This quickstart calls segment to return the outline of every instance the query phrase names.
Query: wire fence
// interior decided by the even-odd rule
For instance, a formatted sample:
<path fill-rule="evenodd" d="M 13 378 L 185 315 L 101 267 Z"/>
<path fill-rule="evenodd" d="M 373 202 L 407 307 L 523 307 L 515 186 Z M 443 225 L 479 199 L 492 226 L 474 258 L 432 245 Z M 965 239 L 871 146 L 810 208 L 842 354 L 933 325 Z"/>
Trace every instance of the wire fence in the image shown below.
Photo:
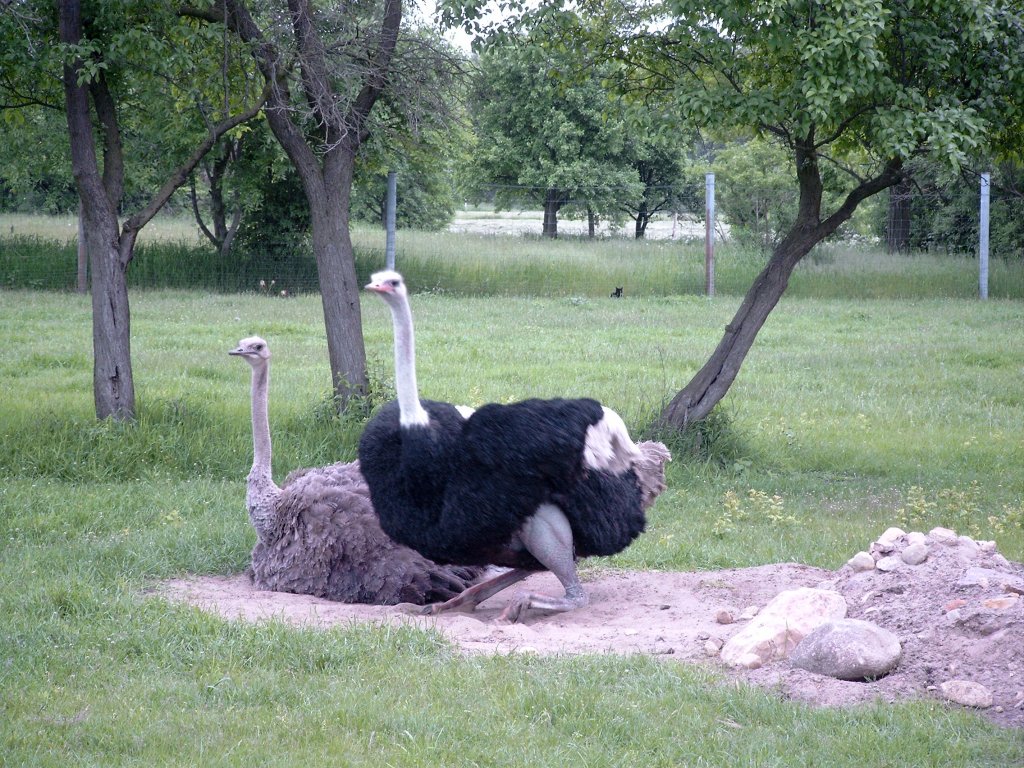
<path fill-rule="evenodd" d="M 542 237 L 543 213 L 536 210 L 463 210 L 445 233 L 429 233 L 401 230 L 397 233 L 399 266 L 422 289 L 487 295 L 497 293 L 543 295 L 577 292 L 595 297 L 614 293 L 660 295 L 699 294 L 705 290 L 703 212 L 678 206 L 676 211 L 658 214 L 648 226 L 643 243 L 634 240 L 631 220 L 600 221 L 592 239 L 586 217 L 559 218 L 557 243 Z M 182 225 L 189 238 L 139 243 L 127 275 L 130 288 L 199 290 L 288 296 L 319 291 L 317 264 L 308 241 L 265 239 L 259 248 L 235 249 L 225 256 L 194 238 L 194 226 Z M 965 185 L 938 190 L 911 185 L 894 189 L 876 201 L 884 218 L 877 241 L 844 246 L 846 255 L 853 249 L 974 258 L 979 250 L 978 190 Z M 64 232 L 60 241 L 42 234 L 21 234 L 14 226 L 0 228 L 0 287 L 71 291 L 78 283 L 78 259 L 75 241 Z M 994 187 L 991 196 L 991 259 L 1024 265 L 1024 197 Z M 744 292 L 764 262 L 765 252 L 737 247 L 726 224 L 720 221 L 715 231 L 719 250 L 716 285 L 723 293 Z M 380 229 L 367 226 L 353 229 L 354 253 L 359 280 L 385 265 L 385 233 Z M 835 247 L 820 249 L 807 260 L 807 270 L 838 270 Z M 589 280 L 566 284 L 561 275 L 589 275 Z"/>

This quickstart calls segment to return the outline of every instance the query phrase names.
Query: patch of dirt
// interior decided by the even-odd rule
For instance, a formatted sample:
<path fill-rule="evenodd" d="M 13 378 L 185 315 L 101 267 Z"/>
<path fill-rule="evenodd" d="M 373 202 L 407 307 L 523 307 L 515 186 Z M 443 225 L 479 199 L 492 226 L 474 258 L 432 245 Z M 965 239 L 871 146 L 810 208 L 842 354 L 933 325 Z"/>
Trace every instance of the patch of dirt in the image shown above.
<path fill-rule="evenodd" d="M 972 560 L 955 546 L 936 547 L 925 564 L 859 573 L 846 566 L 837 572 L 791 563 L 706 572 L 604 572 L 584 574 L 591 604 L 568 614 L 529 613 L 523 623 L 511 625 L 494 622 L 504 605 L 527 590 L 561 594 L 561 587 L 551 574 L 540 573 L 483 603 L 473 614 L 453 613 L 424 618 L 413 606 L 390 607 L 340 604 L 308 596 L 255 590 L 247 576 L 199 577 L 166 582 L 156 591 L 161 597 L 190 603 L 230 619 L 257 621 L 273 618 L 296 624 L 325 627 L 366 622 L 406 624 L 435 629 L 469 653 L 577 654 L 582 653 L 652 654 L 668 661 L 721 664 L 708 641 L 726 641 L 747 624 L 742 620 L 723 625 L 718 619 L 723 610 L 737 617 L 750 607 L 761 608 L 782 591 L 803 587 L 823 587 L 841 592 L 848 602 L 848 617 L 870 620 L 896 634 L 903 646 L 902 660 L 892 673 L 874 682 L 847 682 L 799 670 L 783 659 L 754 670 L 724 668 L 728 675 L 753 684 L 772 687 L 783 696 L 825 707 L 913 698 L 942 698 L 938 686 L 950 679 L 969 680 L 986 686 L 993 694 L 993 706 L 978 711 L 1003 726 L 1024 727 L 1024 602 L 1002 583 L 963 584 L 967 569 L 991 565 L 979 554 Z M 1024 584 L 1024 566 L 997 556 L 1000 568 L 1015 583 Z"/>

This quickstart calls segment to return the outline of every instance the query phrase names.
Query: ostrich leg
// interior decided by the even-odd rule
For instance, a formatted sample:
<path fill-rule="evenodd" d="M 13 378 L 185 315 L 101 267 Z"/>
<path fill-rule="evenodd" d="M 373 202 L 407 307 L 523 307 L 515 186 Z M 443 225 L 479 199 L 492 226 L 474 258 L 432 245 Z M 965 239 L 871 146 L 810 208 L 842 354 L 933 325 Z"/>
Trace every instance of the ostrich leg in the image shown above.
<path fill-rule="evenodd" d="M 423 608 L 422 613 L 426 615 L 434 615 L 451 610 L 470 611 L 474 610 L 478 604 L 515 583 L 529 576 L 533 571 L 522 569 L 509 569 L 485 581 L 480 582 L 466 589 L 458 595 L 444 602 L 428 605 Z"/>
<path fill-rule="evenodd" d="M 572 533 L 568 520 L 560 509 L 550 504 L 542 504 L 534 515 L 527 520 L 519 531 L 519 538 L 534 557 L 557 577 L 565 589 L 564 598 L 538 593 L 531 593 L 508 605 L 498 619 L 513 622 L 518 621 L 525 609 L 532 608 L 554 611 L 569 611 L 586 605 L 589 599 L 579 579 L 575 562 Z"/>

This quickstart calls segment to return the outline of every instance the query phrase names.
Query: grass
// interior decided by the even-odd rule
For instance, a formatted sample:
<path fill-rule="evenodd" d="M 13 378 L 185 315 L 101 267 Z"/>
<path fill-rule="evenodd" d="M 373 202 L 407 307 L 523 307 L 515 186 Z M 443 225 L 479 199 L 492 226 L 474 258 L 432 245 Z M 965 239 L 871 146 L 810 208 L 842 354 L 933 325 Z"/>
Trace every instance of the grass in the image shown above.
<path fill-rule="evenodd" d="M 253 536 L 242 508 L 250 451 L 247 367 L 225 354 L 242 336 L 261 332 L 272 344 L 271 416 L 277 477 L 295 467 L 353 458 L 361 424 L 332 414 L 319 298 L 133 291 L 133 358 L 140 412 L 137 425 L 96 424 L 92 416 L 90 301 L 72 294 L 0 290 L 0 580 L 0 753 L 10 765 L 162 765 L 627 766 L 1006 766 L 1024 761 L 1022 733 L 997 729 L 974 715 L 925 702 L 831 711 L 780 701 L 772 692 L 726 685 L 713 670 L 642 658 L 462 657 L 437 635 L 413 630 L 342 628 L 325 632 L 231 623 L 145 596 L 154 582 L 183 573 L 236 573 L 246 566 Z M 1007 558 L 1024 561 L 1024 429 L 1022 301 L 953 299 L 941 295 L 912 301 L 786 296 L 764 329 L 699 451 L 678 443 L 666 493 L 654 508 L 648 532 L 622 555 L 591 567 L 701 569 L 791 561 L 835 568 L 889 525 L 904 519 L 923 529 L 942 523 L 995 541 Z M 414 300 L 423 395 L 472 405 L 535 396 L 593 394 L 620 411 L 636 433 L 705 360 L 736 307 L 738 297 L 557 295 L 467 295 L 421 281 Z M 381 391 L 389 389 L 391 332 L 385 306 L 367 298 L 363 310 L 371 372 Z M 917 290 L 915 277 L 893 269 L 891 290 Z"/>
<path fill-rule="evenodd" d="M 422 290 L 469 296 L 536 296 L 603 299 L 620 286 L 627 297 L 698 296 L 705 292 L 705 259 L 703 242 L 690 240 L 633 240 L 627 237 L 596 239 L 568 236 L 553 242 L 536 236 L 505 236 L 402 231 L 397 234 L 400 267 L 410 284 Z M 194 225 L 182 219 L 158 219 L 144 229 L 127 277 L 131 288 L 168 288 L 225 292 L 306 293 L 318 291 L 315 260 L 309 248 L 271 248 L 259 253 L 236 253 L 224 259 L 196 238 Z M 796 268 L 787 293 L 788 297 L 901 299 L 972 298 L 978 295 L 978 269 L 975 259 L 924 254 L 892 256 L 877 249 L 827 243 L 817 248 Z M 0 214 L 0 287 L 71 291 L 77 282 L 73 219 Z M 716 245 L 715 268 L 716 294 L 741 297 L 764 265 L 765 254 L 727 242 Z M 358 275 L 363 280 L 384 263 L 385 235 L 381 229 L 362 225 L 351 231 Z M 990 265 L 989 294 L 993 299 L 1024 299 L 1024 262 L 993 260 Z"/>

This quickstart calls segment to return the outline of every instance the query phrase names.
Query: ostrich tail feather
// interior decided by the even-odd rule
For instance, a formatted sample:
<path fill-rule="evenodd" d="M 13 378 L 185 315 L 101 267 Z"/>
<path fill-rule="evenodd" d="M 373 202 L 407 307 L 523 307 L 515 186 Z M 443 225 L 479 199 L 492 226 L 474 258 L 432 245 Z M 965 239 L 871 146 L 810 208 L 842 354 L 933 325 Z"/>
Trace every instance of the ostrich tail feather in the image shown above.
<path fill-rule="evenodd" d="M 645 441 L 637 444 L 640 455 L 634 462 L 633 467 L 642 493 L 642 505 L 645 510 L 649 508 L 660 494 L 666 489 L 665 472 L 665 464 L 672 459 L 668 449 L 663 443 L 651 441 Z"/>

